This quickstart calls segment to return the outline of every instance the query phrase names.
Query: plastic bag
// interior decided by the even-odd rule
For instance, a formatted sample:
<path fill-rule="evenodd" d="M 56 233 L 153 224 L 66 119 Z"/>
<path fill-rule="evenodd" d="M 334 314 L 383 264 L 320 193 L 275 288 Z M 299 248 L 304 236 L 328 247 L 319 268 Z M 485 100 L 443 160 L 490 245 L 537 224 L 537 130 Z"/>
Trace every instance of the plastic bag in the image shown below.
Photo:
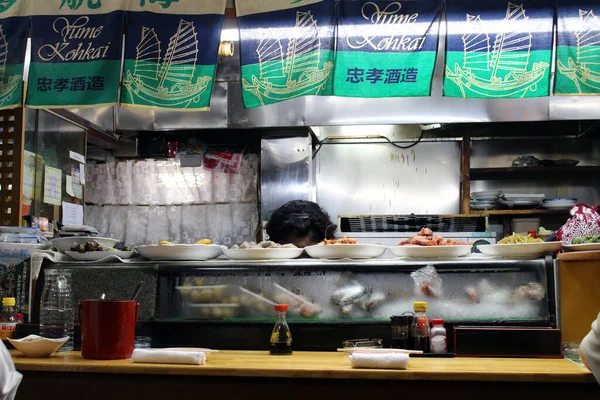
<path fill-rule="evenodd" d="M 576 204 L 570 211 L 571 216 L 563 226 L 558 230 L 556 232 L 554 239 L 556 241 L 562 241 L 565 245 L 570 245 L 573 239 L 579 237 L 600 235 L 600 215 L 598 212 L 598 207 L 585 204 Z"/>
<path fill-rule="evenodd" d="M 434 297 L 438 298 L 443 295 L 442 288 L 442 281 L 433 265 L 427 265 L 427 266 L 411 273 L 411 277 L 414 282 L 414 287 L 415 295 L 420 296 Z"/>

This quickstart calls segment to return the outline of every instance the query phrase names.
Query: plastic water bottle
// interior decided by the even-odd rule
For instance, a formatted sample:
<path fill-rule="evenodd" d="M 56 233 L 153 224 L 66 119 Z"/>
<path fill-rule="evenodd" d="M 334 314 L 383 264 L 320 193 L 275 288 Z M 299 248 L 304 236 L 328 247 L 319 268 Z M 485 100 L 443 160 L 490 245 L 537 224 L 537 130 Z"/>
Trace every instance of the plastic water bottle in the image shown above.
<path fill-rule="evenodd" d="M 49 269 L 45 271 L 45 285 L 41 296 L 40 313 L 40 336 L 54 339 L 68 336 L 69 340 L 56 352 L 67 352 L 73 350 L 73 337 L 74 311 L 72 298 L 71 279 L 71 272 L 67 270 Z"/>

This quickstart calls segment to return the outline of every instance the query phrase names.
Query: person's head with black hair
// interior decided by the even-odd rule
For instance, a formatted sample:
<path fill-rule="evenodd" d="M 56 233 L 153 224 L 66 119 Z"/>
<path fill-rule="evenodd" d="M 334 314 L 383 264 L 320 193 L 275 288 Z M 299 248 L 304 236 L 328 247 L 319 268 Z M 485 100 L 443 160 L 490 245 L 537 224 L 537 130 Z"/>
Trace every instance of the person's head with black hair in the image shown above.
<path fill-rule="evenodd" d="M 313 202 L 302 200 L 295 200 L 287 203 L 273 212 L 266 226 L 266 231 L 271 241 L 282 244 L 286 244 L 291 243 L 299 247 L 303 247 L 316 244 L 324 240 L 325 238 L 330 239 L 334 238 L 334 233 L 337 228 L 330 219 L 329 215 L 317 204 Z"/>

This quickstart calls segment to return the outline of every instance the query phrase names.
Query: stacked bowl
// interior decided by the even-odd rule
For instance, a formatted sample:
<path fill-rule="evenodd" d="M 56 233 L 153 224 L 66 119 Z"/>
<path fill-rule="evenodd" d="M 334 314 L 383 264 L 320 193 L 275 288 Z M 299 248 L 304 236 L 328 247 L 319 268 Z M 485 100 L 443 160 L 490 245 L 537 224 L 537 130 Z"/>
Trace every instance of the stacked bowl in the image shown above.
<path fill-rule="evenodd" d="M 499 199 L 503 193 L 500 191 L 482 191 L 480 192 L 475 192 L 471 193 L 471 200 L 470 205 L 472 210 L 487 210 L 492 209 L 496 207 Z"/>

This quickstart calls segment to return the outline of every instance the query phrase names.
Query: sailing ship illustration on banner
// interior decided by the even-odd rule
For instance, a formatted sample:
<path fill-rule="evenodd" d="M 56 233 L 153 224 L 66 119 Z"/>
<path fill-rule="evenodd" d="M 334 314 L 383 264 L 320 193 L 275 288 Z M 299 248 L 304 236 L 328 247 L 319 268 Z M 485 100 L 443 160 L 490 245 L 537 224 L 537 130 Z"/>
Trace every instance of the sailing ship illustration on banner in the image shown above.
<path fill-rule="evenodd" d="M 212 78 L 208 76 L 198 77 L 195 83 L 193 81 L 198 55 L 198 43 L 196 31 L 193 23 L 181 19 L 177 31 L 170 39 L 167 50 L 163 58 L 161 58 L 161 42 L 153 28 L 143 27 L 140 41 L 136 49 L 136 60 L 133 72 L 127 69 L 123 83 L 130 94 L 134 105 L 137 98 L 156 106 L 167 107 L 187 108 L 192 102 L 198 102 Z"/>
<path fill-rule="evenodd" d="M 15 75 L 6 76 L 6 66 L 8 54 L 8 43 L 5 36 L 2 25 L 0 25 L 0 107 L 4 106 L 6 103 L 11 101 L 14 92 L 19 87 L 22 80 L 22 75 L 15 74 Z"/>
<path fill-rule="evenodd" d="M 575 33 L 577 46 L 577 59 L 569 58 L 567 67 L 559 59 L 557 65 L 560 73 L 566 76 L 573 81 L 579 92 L 583 94 L 581 84 L 593 89 L 600 90 L 600 22 L 594 14 L 592 10 L 579 10 L 580 25 L 581 29 Z"/>
<path fill-rule="evenodd" d="M 464 48 L 464 59 L 462 68 L 456 62 L 453 71 L 446 65 L 446 77 L 459 86 L 464 98 L 470 92 L 487 97 L 524 97 L 528 91 L 536 91 L 538 82 L 542 79 L 550 65 L 544 61 L 533 63 L 532 69 L 529 69 L 532 40 L 528 19 L 523 5 L 518 5 L 508 2 L 506 16 L 502 23 L 503 29 L 497 33 L 491 50 L 490 37 L 482 26 L 481 16 L 466 15 L 469 31 L 462 36 Z"/>
<path fill-rule="evenodd" d="M 326 61 L 321 69 L 320 66 L 321 43 L 318 33 L 318 26 L 310 11 L 301 12 L 296 12 L 295 36 L 288 40 L 285 58 L 281 39 L 276 36 L 276 31 L 270 28 L 262 31 L 262 38 L 256 50 L 259 59 L 260 69 L 260 77 L 252 76 L 252 84 L 242 78 L 242 83 L 245 90 L 255 95 L 264 106 L 266 99 L 281 101 L 305 95 L 317 95 L 326 85 L 333 68 L 333 63 Z"/>

